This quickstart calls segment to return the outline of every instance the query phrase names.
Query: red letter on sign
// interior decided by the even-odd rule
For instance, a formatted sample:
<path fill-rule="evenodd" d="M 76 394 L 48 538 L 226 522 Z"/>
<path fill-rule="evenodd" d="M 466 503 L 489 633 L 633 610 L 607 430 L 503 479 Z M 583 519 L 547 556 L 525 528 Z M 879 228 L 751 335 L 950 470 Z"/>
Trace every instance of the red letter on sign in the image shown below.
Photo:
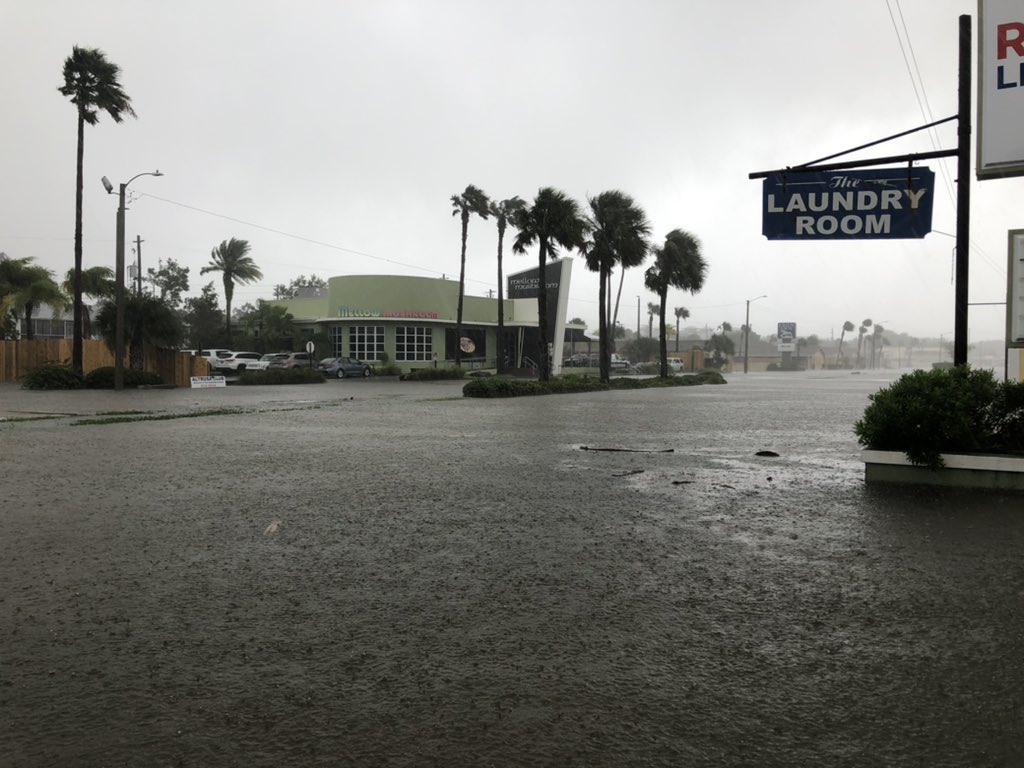
<path fill-rule="evenodd" d="M 1018 57 L 1024 57 L 1024 23 L 1016 22 L 997 25 L 997 59 L 1001 60 L 1006 58 L 1008 49 L 1012 49 Z"/>

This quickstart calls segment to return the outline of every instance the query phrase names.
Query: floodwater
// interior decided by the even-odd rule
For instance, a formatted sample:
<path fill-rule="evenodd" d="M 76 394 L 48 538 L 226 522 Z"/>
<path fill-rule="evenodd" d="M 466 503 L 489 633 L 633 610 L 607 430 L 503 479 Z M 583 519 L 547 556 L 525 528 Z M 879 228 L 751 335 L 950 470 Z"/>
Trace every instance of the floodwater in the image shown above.
<path fill-rule="evenodd" d="M 852 426 L 872 393 L 893 377 L 833 373 L 732 375 L 729 385 L 500 400 L 462 400 L 460 384 L 344 381 L 304 387 L 110 393 L 27 393 L 0 387 L 0 415 L 83 414 L 125 409 L 180 415 L 232 404 L 248 408 L 241 414 L 74 427 L 75 418 L 0 422 L 3 487 L 0 523 L 0 766 L 1024 766 L 1024 496 L 865 485 Z"/>

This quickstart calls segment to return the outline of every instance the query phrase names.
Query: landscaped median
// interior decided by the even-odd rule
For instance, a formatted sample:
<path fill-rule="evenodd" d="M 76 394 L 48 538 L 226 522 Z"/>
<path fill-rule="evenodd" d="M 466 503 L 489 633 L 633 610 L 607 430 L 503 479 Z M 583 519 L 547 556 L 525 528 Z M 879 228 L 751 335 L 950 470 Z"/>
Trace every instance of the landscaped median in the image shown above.
<path fill-rule="evenodd" d="M 1024 383 L 997 382 L 990 370 L 971 370 L 965 365 L 948 370 L 914 371 L 869 397 L 871 402 L 854 428 L 860 442 L 867 449 L 863 452 L 866 482 L 895 482 L 982 488 L 1024 490 Z"/>
<path fill-rule="evenodd" d="M 640 389 L 711 384 L 725 384 L 726 380 L 719 371 L 707 370 L 700 373 L 662 378 L 627 379 L 617 378 L 603 383 L 598 377 L 574 374 L 557 376 L 545 382 L 501 376 L 477 379 L 466 384 L 463 388 L 464 397 L 490 398 L 513 397 L 604 391 L 615 389 Z"/>

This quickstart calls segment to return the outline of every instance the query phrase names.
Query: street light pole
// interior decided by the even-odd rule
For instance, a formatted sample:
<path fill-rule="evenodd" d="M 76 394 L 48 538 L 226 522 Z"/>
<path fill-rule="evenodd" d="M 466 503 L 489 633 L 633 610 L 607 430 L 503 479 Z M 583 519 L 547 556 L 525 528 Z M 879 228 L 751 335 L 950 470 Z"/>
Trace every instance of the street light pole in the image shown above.
<path fill-rule="evenodd" d="M 143 172 L 132 177 L 126 182 L 119 184 L 119 201 L 116 220 L 115 285 L 116 319 L 114 356 L 115 360 L 114 387 L 117 392 L 124 389 L 125 284 L 125 200 L 127 187 L 136 179 L 142 176 L 163 176 L 160 170 L 152 172 Z M 112 193 L 112 186 L 105 176 L 101 179 L 108 193 Z"/>
<path fill-rule="evenodd" d="M 744 361 L 743 370 L 744 374 L 748 374 L 749 346 L 749 319 L 750 303 L 761 298 L 766 298 L 768 295 L 763 295 L 746 300 L 746 318 L 744 328 Z"/>

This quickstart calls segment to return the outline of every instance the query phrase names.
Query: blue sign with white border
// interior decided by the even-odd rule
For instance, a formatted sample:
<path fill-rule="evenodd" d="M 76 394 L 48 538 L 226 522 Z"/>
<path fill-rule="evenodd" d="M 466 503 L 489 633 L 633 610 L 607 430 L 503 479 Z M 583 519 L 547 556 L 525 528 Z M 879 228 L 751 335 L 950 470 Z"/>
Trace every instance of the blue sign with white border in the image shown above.
<path fill-rule="evenodd" d="M 934 172 L 924 167 L 894 169 L 846 170 L 813 173 L 801 172 L 776 174 L 766 177 L 763 183 L 763 235 L 770 240 L 807 240 L 904 239 L 923 238 L 931 229 L 934 188 Z"/>

